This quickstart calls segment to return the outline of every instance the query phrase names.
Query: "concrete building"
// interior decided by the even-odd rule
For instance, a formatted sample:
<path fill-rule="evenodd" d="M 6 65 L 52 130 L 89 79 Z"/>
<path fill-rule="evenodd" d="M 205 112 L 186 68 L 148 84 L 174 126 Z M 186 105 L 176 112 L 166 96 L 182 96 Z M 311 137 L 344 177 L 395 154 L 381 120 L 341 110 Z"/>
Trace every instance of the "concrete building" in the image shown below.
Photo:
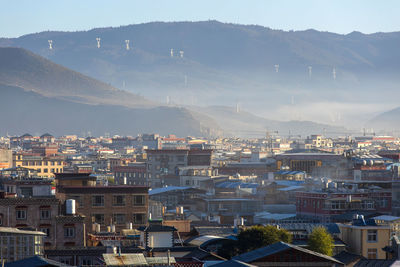
<path fill-rule="evenodd" d="M 391 230 L 389 225 L 378 225 L 374 219 L 364 220 L 362 214 L 354 220 L 352 224 L 338 224 L 341 231 L 340 237 L 348 246 L 349 252 L 361 255 L 366 258 L 371 259 L 387 259 L 387 253 L 383 250 L 386 246 L 390 246 Z"/>
<path fill-rule="evenodd" d="M 57 174 L 56 178 L 57 190 L 56 196 L 63 202 L 69 199 L 75 199 L 77 203 L 76 212 L 85 216 L 85 223 L 88 229 L 88 232 L 92 232 L 95 224 L 100 225 L 100 231 L 107 231 L 109 227 L 115 226 L 115 231 L 119 232 L 124 229 L 127 223 L 132 223 L 136 227 L 146 224 L 148 211 L 148 187 L 142 186 L 131 186 L 127 185 L 113 186 L 96 186 L 93 178 L 87 174 Z"/>
<path fill-rule="evenodd" d="M 8 149 L 2 148 L 0 148 L 0 170 L 3 169 L 11 168 L 13 163 L 12 156 L 12 151 Z"/>
<path fill-rule="evenodd" d="M 190 150 L 186 149 L 159 149 L 157 150 L 146 150 L 147 156 L 147 163 L 146 163 L 149 182 L 151 187 L 160 187 L 166 185 L 180 185 L 179 176 L 179 168 L 187 166 L 211 166 L 212 158 L 212 150 L 198 149 L 194 149 Z"/>
<path fill-rule="evenodd" d="M 35 256 L 42 256 L 44 253 L 43 244 L 43 240 L 45 233 L 37 231 L 20 230 L 15 228 L 7 227 L 0 227 L 0 261 L 4 263 L 4 262 L 8 262 L 15 261 Z"/>
<path fill-rule="evenodd" d="M 391 214 L 391 203 L 392 199 L 391 192 L 387 190 L 373 191 L 374 190 L 342 191 L 338 190 L 330 191 L 314 190 L 316 191 L 304 191 L 296 192 L 296 213 L 300 216 L 317 218 L 324 222 L 331 222 L 334 216 L 347 213 L 353 211 L 376 212 Z"/>
<path fill-rule="evenodd" d="M 35 155 L 30 155 L 21 153 L 13 154 L 13 167 L 25 167 L 31 169 L 36 170 L 39 177 L 51 178 L 55 176 L 54 174 L 63 172 L 64 165 L 64 161 L 63 157 L 46 157 Z"/>
<path fill-rule="evenodd" d="M 115 179 L 115 183 L 119 185 L 137 185 L 148 186 L 149 184 L 148 178 L 148 174 L 146 171 L 146 164 L 144 163 L 131 163 L 127 166 L 117 166 L 113 168 L 113 171 Z"/>

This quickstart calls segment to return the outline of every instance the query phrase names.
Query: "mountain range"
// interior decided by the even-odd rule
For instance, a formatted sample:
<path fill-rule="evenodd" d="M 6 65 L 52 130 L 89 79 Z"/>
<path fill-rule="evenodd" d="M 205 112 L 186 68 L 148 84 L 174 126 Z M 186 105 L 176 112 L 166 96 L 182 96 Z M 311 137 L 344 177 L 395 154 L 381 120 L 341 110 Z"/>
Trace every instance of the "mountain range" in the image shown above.
<path fill-rule="evenodd" d="M 328 128 L 328 124 L 338 126 L 334 131 L 343 126 L 353 130 L 370 125 L 369 120 L 381 113 L 397 106 L 400 63 L 400 51 L 396 48 L 400 42 L 400 32 L 367 34 L 355 32 L 345 35 L 312 30 L 300 31 L 282 31 L 254 25 L 243 25 L 222 23 L 215 21 L 197 22 L 158 22 L 74 32 L 57 32 L 51 31 L 25 35 L 18 38 L 0 38 L 0 47 L 21 47 L 74 71 L 74 75 L 81 75 L 103 81 L 102 86 L 107 89 L 102 96 L 90 90 L 76 95 L 66 82 L 60 84 L 60 91 L 54 92 L 53 88 L 59 79 L 55 78 L 48 86 L 41 84 L 42 78 L 23 84 L 13 83 L 9 73 L 5 74 L 10 80 L 6 84 L 30 90 L 40 88 L 40 94 L 65 100 L 87 104 L 121 105 L 128 107 L 135 102 L 135 107 L 147 108 L 161 105 L 170 108 L 178 108 L 187 112 L 203 127 L 210 129 L 233 121 L 228 128 L 233 129 L 242 124 L 233 107 L 237 105 L 242 111 L 247 110 L 253 116 L 252 130 L 263 131 L 267 129 L 279 129 L 285 132 L 301 131 L 296 121 L 315 121 L 323 124 L 315 124 L 314 131 Z M 223 117 L 209 111 L 222 106 L 228 111 Z M 95 38 L 101 38 L 99 48 Z M 48 40 L 53 40 L 50 50 Z M 127 47 L 125 40 L 129 40 L 129 51 Z"/>
<path fill-rule="evenodd" d="M 109 85 L 54 63 L 42 57 L 20 48 L 0 48 L 0 113 L 5 115 L 0 117 L 0 124 L 3 130 L 10 133 L 19 134 L 29 131 L 36 133 L 49 132 L 58 135 L 69 133 L 81 134 L 86 131 L 98 135 L 106 133 L 128 135 L 134 135 L 146 132 L 155 132 L 163 134 L 173 133 L 183 136 L 191 135 L 200 136 L 232 135 L 243 136 L 264 136 L 266 129 L 274 129 L 286 133 L 293 127 L 293 133 L 306 135 L 323 129 L 336 130 L 344 130 L 342 128 L 308 122 L 296 122 L 288 123 L 265 119 L 244 111 L 238 111 L 228 107 L 216 106 L 209 107 L 161 105 L 129 92 L 115 88 Z"/>
<path fill-rule="evenodd" d="M 274 120 L 311 120 L 324 123 L 360 128 L 371 118 L 397 105 L 400 64 L 400 32 L 367 34 L 356 32 L 344 35 L 313 30 L 299 31 L 288 31 L 276 30 L 260 26 L 223 23 L 216 21 L 196 22 L 158 22 L 73 32 L 60 32 L 50 31 L 25 35 L 18 38 L 0 38 L 0 46 L 22 47 L 62 65 L 121 89 L 135 93 L 153 101 L 182 105 L 206 106 L 211 105 L 235 106 L 239 104 L 241 108 L 262 117 Z M 382 92 L 390 96 L 384 102 L 375 100 L 382 98 Z M 53 49 L 49 49 L 48 40 L 52 40 Z M 100 46 L 98 49 L 96 38 L 100 38 Z M 125 40 L 129 40 L 129 51 L 126 46 Z"/>

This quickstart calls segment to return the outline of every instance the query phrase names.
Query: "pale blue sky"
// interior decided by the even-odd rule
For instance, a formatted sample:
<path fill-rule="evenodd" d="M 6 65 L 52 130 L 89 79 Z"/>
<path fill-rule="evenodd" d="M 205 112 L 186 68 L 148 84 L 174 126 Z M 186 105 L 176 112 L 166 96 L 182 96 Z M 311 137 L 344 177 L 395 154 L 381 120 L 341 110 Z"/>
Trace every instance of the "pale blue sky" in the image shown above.
<path fill-rule="evenodd" d="M 354 30 L 366 33 L 400 31 L 400 1 L 396 0 L 258 0 L 143 0 L 6 0 L 0 0 L 0 37 L 17 37 L 25 34 L 49 30 L 61 30 L 65 31 L 86 30 L 98 27 L 116 26 L 155 21 L 196 21 L 214 19 L 223 22 L 229 22 L 245 24 L 257 24 L 275 29 L 292 30 L 302 30 L 312 28 L 323 31 L 328 31 L 345 34 Z"/>

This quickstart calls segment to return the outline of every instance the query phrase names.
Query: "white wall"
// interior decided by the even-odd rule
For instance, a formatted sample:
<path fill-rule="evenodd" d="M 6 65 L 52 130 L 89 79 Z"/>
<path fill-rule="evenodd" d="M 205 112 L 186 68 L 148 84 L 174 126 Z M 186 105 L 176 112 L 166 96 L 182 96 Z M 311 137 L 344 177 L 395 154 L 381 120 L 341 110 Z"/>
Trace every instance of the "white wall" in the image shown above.
<path fill-rule="evenodd" d="M 172 232 L 149 232 L 148 235 L 148 246 L 151 247 L 155 248 L 160 247 L 171 247 L 173 246 L 172 241 Z"/>

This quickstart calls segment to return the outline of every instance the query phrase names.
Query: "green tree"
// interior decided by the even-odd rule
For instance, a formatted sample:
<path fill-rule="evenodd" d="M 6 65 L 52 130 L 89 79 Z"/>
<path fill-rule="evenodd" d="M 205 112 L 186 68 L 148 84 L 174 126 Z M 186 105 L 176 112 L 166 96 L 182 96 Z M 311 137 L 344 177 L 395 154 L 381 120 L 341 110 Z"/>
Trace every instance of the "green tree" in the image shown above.
<path fill-rule="evenodd" d="M 242 231 L 238 236 L 238 242 L 239 250 L 241 253 L 253 250 L 262 247 L 281 241 L 288 243 L 292 242 L 292 236 L 287 230 L 283 229 L 278 229 L 277 227 L 270 225 L 265 226 L 254 226 Z"/>
<path fill-rule="evenodd" d="M 315 228 L 314 228 L 309 237 L 308 242 L 308 248 L 311 250 L 330 256 L 332 256 L 333 252 L 334 245 L 334 241 L 332 237 L 327 231 L 325 227 L 320 226 Z"/>

